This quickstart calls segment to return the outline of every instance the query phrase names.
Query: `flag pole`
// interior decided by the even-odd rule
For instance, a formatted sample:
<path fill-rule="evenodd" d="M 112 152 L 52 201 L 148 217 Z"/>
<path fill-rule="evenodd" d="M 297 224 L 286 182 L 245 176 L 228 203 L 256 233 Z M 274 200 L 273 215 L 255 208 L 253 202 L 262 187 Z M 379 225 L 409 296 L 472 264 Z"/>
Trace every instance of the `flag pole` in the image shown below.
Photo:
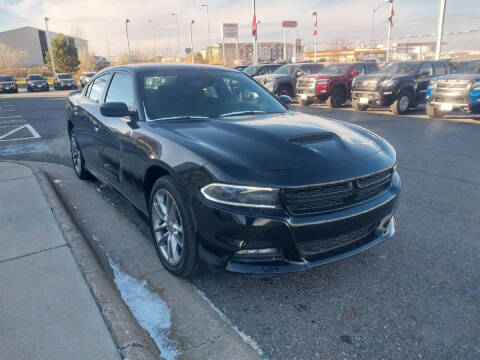
<path fill-rule="evenodd" d="M 256 7 L 255 0 L 252 0 L 253 4 L 253 13 L 254 15 L 253 20 L 252 27 L 254 30 L 253 32 L 252 30 L 253 42 L 253 57 L 254 57 L 253 61 L 253 65 L 257 65 L 257 38 L 256 34 L 257 30 L 256 15 Z"/>
<path fill-rule="evenodd" d="M 388 19 L 388 31 L 387 48 L 386 61 L 389 62 L 390 54 L 390 47 L 391 33 L 391 29 L 393 26 L 393 0 L 387 0 L 390 4 L 390 15 Z"/>

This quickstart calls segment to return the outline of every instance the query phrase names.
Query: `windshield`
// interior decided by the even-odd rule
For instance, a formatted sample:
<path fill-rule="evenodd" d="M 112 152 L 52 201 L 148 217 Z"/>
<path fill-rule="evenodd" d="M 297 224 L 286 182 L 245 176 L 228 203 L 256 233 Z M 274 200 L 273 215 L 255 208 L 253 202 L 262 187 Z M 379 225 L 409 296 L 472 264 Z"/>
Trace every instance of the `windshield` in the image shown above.
<path fill-rule="evenodd" d="M 458 68 L 458 69 L 457 73 L 464 74 L 475 74 L 480 73 L 480 61 L 476 62 L 468 62 L 461 64 Z"/>
<path fill-rule="evenodd" d="M 32 80 L 44 80 L 44 79 L 42 75 L 31 75 L 27 77 L 29 78 L 27 79 Z"/>
<path fill-rule="evenodd" d="M 415 62 L 393 62 L 395 63 L 390 63 L 383 67 L 378 73 L 389 74 L 410 74 L 415 73 L 419 65 L 419 63 Z"/>
<path fill-rule="evenodd" d="M 70 74 L 59 74 L 58 77 L 60 79 L 71 79 L 72 77 L 72 75 Z"/>
<path fill-rule="evenodd" d="M 0 81 L 14 81 L 14 78 L 11 76 L 0 76 Z"/>
<path fill-rule="evenodd" d="M 230 113 L 235 116 L 244 115 L 251 115 L 255 113 L 283 113 L 287 111 L 285 107 L 255 81 L 242 73 L 219 70 L 202 71 L 190 69 L 163 69 L 152 72 L 148 72 L 141 74 L 140 78 L 146 112 L 150 119 L 158 119 L 176 117 L 200 117 L 217 118 Z"/>
<path fill-rule="evenodd" d="M 252 66 L 248 66 L 245 70 L 244 68 L 243 72 L 249 75 L 254 75 L 259 67 L 260 66 L 256 66 L 250 65 Z"/>
<path fill-rule="evenodd" d="M 345 74 L 349 69 L 351 65 L 349 64 L 332 64 L 328 66 L 321 71 L 320 74 Z"/>
<path fill-rule="evenodd" d="M 288 75 L 294 73 L 297 67 L 296 65 L 284 65 L 280 67 L 273 72 L 275 74 L 283 74 Z"/>

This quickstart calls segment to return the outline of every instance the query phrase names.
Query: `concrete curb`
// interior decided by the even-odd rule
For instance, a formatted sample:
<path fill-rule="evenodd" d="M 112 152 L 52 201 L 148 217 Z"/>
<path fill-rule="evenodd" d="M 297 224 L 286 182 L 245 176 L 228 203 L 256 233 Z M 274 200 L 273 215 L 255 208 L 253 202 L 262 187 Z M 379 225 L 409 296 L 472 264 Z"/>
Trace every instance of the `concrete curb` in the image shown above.
<path fill-rule="evenodd" d="M 15 162 L 30 168 L 34 174 L 40 185 L 63 234 L 81 271 L 119 350 L 123 358 L 128 359 L 151 360 L 161 358 L 158 348 L 148 334 L 137 322 L 123 301 L 117 289 L 107 274 L 96 253 L 89 245 L 89 243 L 78 228 L 48 176 L 39 169 L 23 162 Z"/>

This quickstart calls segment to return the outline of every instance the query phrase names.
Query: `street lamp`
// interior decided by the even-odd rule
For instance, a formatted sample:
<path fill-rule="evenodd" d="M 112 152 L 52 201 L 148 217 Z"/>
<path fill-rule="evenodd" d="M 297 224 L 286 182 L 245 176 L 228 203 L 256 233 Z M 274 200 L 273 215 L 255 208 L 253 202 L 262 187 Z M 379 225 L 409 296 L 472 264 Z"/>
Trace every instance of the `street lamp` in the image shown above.
<path fill-rule="evenodd" d="M 56 75 L 56 71 L 54 61 L 53 54 L 51 46 L 49 32 L 48 27 L 48 23 L 49 19 L 50 18 L 46 17 L 43 19 L 45 20 L 46 30 L 46 34 L 48 45 L 49 50 L 50 54 L 51 64 L 52 62 L 52 68 L 54 76 Z"/>
<path fill-rule="evenodd" d="M 129 62 L 131 62 L 131 54 L 129 41 L 128 24 L 131 21 L 128 19 L 125 20 L 126 32 L 127 42 L 128 50 L 128 54 Z"/>
<path fill-rule="evenodd" d="M 314 11 L 310 14 L 314 17 L 314 54 L 314 62 L 317 63 L 317 31 L 318 33 L 317 26 L 317 20 L 318 20 L 316 11 Z"/>
<path fill-rule="evenodd" d="M 148 20 L 148 22 L 152 24 L 153 28 L 153 34 L 154 46 L 155 62 L 157 62 L 158 56 L 158 50 L 157 46 L 156 37 L 155 24 L 153 20 Z"/>
<path fill-rule="evenodd" d="M 192 25 L 195 23 L 194 20 L 192 20 L 189 22 L 190 28 L 190 36 L 191 48 L 192 64 L 194 63 L 194 57 L 193 40 L 193 36 Z"/>
<path fill-rule="evenodd" d="M 390 2 L 390 0 L 384 0 L 384 1 L 380 3 L 377 7 L 373 9 L 372 22 L 371 40 L 371 44 L 373 48 L 374 45 L 374 35 L 375 19 L 375 15 L 378 10 L 384 5 Z"/>
<path fill-rule="evenodd" d="M 176 20 L 177 32 L 177 45 L 176 58 L 176 62 L 179 62 L 180 48 L 180 40 L 179 31 L 178 14 L 176 13 L 171 13 L 172 16 L 175 16 Z"/>
<path fill-rule="evenodd" d="M 437 37 L 436 50 L 435 59 L 438 60 L 440 59 L 443 33 L 444 21 L 445 14 L 446 0 L 441 0 L 441 4 L 439 16 L 438 26 Z"/>
<path fill-rule="evenodd" d="M 205 7 L 206 8 L 207 18 L 208 33 L 209 45 L 208 52 L 207 50 L 208 60 L 210 63 L 211 59 L 211 53 L 210 55 L 211 47 L 211 43 L 210 26 L 209 15 L 208 4 L 202 4 L 201 7 Z"/>

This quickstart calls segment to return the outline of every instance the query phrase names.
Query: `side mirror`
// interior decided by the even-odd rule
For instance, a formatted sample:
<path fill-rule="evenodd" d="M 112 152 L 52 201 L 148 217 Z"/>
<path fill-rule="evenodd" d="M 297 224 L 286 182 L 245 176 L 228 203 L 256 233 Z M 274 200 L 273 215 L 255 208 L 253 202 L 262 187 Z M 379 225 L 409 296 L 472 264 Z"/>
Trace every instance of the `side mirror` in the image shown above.
<path fill-rule="evenodd" d="M 303 75 L 305 73 L 303 71 L 299 70 L 296 72 L 296 76 L 299 77 Z"/>
<path fill-rule="evenodd" d="M 123 117 L 133 115 L 133 112 L 130 111 L 125 103 L 121 102 L 107 102 L 103 104 L 102 104 L 100 108 L 100 111 L 103 116 L 110 117 Z"/>
<path fill-rule="evenodd" d="M 353 76 L 358 76 L 359 74 L 359 72 L 357 71 L 352 71 L 351 74 Z"/>
<path fill-rule="evenodd" d="M 292 100 L 290 96 L 286 95 L 281 95 L 277 97 L 285 104 L 288 105 L 290 104 Z"/>

